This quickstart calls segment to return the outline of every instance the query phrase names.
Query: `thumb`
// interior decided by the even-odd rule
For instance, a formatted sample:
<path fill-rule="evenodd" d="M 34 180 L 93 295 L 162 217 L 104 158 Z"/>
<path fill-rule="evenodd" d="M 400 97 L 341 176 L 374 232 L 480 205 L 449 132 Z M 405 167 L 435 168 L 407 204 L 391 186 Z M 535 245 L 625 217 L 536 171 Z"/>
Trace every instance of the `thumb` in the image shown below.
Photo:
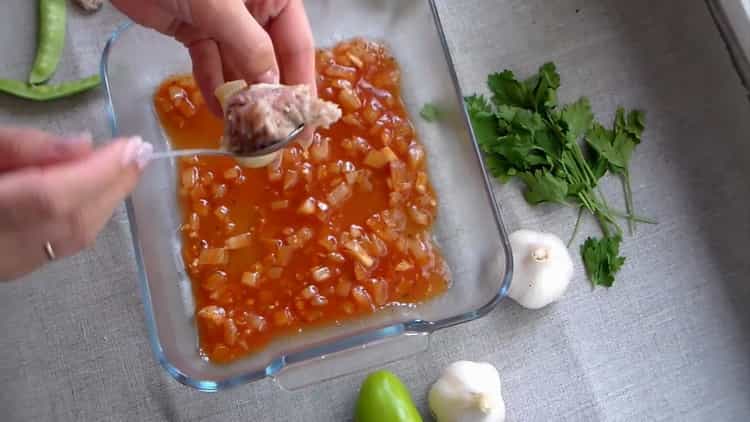
<path fill-rule="evenodd" d="M 222 59 L 225 63 L 230 62 L 248 83 L 264 82 L 269 83 L 278 83 L 279 77 L 279 72 L 273 45 L 271 38 L 264 28 L 259 24 L 241 0 L 227 1 L 223 2 L 199 0 L 191 0 L 190 23 L 207 34 L 219 44 L 222 55 L 227 55 L 229 60 Z"/>
<path fill-rule="evenodd" d="M 91 134 L 87 132 L 79 135 L 62 137 L 34 129 L 15 127 L 6 128 L 0 127 L 0 172 L 28 166 L 44 166 L 71 160 L 87 155 L 92 150 L 92 139 Z"/>

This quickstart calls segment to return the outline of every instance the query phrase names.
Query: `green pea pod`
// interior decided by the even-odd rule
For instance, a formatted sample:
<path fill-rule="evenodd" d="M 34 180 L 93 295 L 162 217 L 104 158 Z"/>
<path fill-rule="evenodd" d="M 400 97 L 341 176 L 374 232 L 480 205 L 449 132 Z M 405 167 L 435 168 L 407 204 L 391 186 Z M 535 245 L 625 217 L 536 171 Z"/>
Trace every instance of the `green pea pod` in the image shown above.
<path fill-rule="evenodd" d="M 85 78 L 72 81 L 64 82 L 58 84 L 30 85 L 23 81 L 4 79 L 0 79 L 0 92 L 26 99 L 36 101 L 48 101 L 71 96 L 97 87 L 101 82 L 100 76 L 97 74 Z"/>
<path fill-rule="evenodd" d="M 412 400 L 410 393 L 397 376 L 388 371 L 378 371 L 369 375 L 364 381 L 360 389 L 355 411 L 355 422 L 422 422 L 422 419 Z"/>
<path fill-rule="evenodd" d="M 39 0 L 39 17 L 38 36 L 36 57 L 29 76 L 29 83 L 35 85 L 44 83 L 50 79 L 56 70 L 60 61 L 64 47 L 65 42 L 66 20 L 66 0 Z"/>

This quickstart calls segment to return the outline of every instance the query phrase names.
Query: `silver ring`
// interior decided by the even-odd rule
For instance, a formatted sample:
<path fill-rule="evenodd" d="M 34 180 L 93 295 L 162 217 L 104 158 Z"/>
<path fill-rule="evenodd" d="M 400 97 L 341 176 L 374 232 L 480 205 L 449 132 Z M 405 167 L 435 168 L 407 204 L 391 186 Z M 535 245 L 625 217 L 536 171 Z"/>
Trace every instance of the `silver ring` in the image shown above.
<path fill-rule="evenodd" d="M 52 261 L 56 259 L 56 256 L 53 248 L 52 247 L 51 243 L 49 241 L 45 243 L 44 247 L 44 251 L 49 261 Z"/>

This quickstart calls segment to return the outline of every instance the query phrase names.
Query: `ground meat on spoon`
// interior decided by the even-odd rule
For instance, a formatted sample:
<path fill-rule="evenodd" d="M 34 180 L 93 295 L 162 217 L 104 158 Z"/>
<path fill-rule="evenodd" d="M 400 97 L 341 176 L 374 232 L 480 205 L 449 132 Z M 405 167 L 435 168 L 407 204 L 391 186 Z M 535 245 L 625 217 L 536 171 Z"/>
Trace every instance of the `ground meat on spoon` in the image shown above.
<path fill-rule="evenodd" d="M 225 114 L 226 121 L 224 138 L 224 149 L 241 155 L 254 152 L 268 147 L 287 138 L 289 134 L 303 123 L 307 128 L 328 127 L 341 117 L 341 111 L 337 105 L 317 98 L 306 84 L 292 86 L 269 84 L 255 84 L 233 95 L 227 103 Z"/>

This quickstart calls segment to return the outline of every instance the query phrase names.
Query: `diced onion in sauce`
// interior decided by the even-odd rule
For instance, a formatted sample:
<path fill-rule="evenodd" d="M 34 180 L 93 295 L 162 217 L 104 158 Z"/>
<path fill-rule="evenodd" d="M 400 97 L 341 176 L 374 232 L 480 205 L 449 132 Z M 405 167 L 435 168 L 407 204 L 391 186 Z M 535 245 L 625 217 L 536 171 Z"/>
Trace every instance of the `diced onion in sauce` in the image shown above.
<path fill-rule="evenodd" d="M 315 281 L 319 282 L 327 280 L 331 278 L 332 272 L 328 267 L 324 266 L 319 266 L 312 269 L 312 277 Z"/>
<path fill-rule="evenodd" d="M 260 280 L 260 274 L 257 272 L 243 272 L 241 279 L 241 283 L 249 287 L 254 288 L 258 287 Z"/>
<path fill-rule="evenodd" d="M 215 271 L 208 276 L 205 280 L 202 286 L 207 290 L 212 292 L 221 289 L 226 286 L 227 282 L 227 276 L 225 272 L 221 271 Z"/>
<path fill-rule="evenodd" d="M 407 261 L 402 261 L 395 267 L 395 271 L 402 272 L 407 271 L 413 268 L 413 265 Z"/>
<path fill-rule="evenodd" d="M 299 180 L 299 173 L 294 170 L 287 170 L 284 177 L 283 186 L 283 190 L 288 190 L 294 188 L 297 184 Z"/>
<path fill-rule="evenodd" d="M 373 150 L 368 153 L 364 161 L 365 164 L 371 167 L 376 168 L 383 168 L 389 163 L 393 162 L 398 161 L 398 158 L 395 154 L 392 149 L 386 146 L 380 150 Z"/>
<path fill-rule="evenodd" d="M 281 278 L 281 277 L 283 273 L 283 268 L 277 267 L 273 267 L 269 269 L 267 273 L 268 277 L 275 280 Z"/>
<path fill-rule="evenodd" d="M 388 284 L 384 279 L 380 278 L 375 278 L 370 280 L 371 287 L 372 293 L 372 298 L 376 306 L 382 306 L 386 304 L 388 300 Z"/>
<path fill-rule="evenodd" d="M 198 180 L 199 172 L 198 174 L 198 169 L 194 167 L 191 167 L 183 170 L 181 179 L 182 181 L 182 186 L 185 188 L 190 189 L 194 187 Z"/>
<path fill-rule="evenodd" d="M 224 342 L 229 346 L 234 345 L 237 340 L 239 333 L 239 331 L 236 325 L 232 319 L 226 319 L 224 323 Z"/>
<path fill-rule="evenodd" d="M 224 248 L 214 248 L 212 249 L 206 249 L 202 250 L 199 259 L 199 265 L 225 265 L 228 261 L 228 254 Z"/>
<path fill-rule="evenodd" d="M 318 294 L 318 288 L 314 285 L 308 285 L 302 290 L 301 295 L 304 299 L 308 300 L 312 298 Z"/>
<path fill-rule="evenodd" d="M 340 297 L 347 297 L 349 294 L 352 286 L 352 282 L 344 278 L 338 279 L 335 289 L 335 294 Z"/>
<path fill-rule="evenodd" d="M 425 153 L 423 148 L 420 144 L 413 143 L 408 146 L 408 162 L 412 170 L 416 170 L 422 167 L 424 160 Z"/>
<path fill-rule="evenodd" d="M 324 306 L 328 304 L 328 299 L 325 297 L 321 295 L 315 295 L 310 301 L 311 305 L 313 306 L 320 307 Z"/>
<path fill-rule="evenodd" d="M 255 352 L 279 336 L 292 335 L 312 328 L 313 324 L 345 323 L 348 319 L 394 304 L 409 304 L 427 300 L 447 289 L 448 272 L 438 250 L 431 243 L 429 230 L 436 217 L 437 203 L 427 175 L 425 149 L 417 138 L 400 95 L 400 72 L 395 61 L 380 44 L 356 39 L 316 53 L 318 96 L 337 103 L 343 112 L 342 120 L 305 137 L 309 145 L 295 144 L 269 156 L 237 161 L 219 157 L 195 156 L 178 159 L 177 197 L 182 209 L 182 257 L 194 288 L 200 351 L 212 362 L 225 363 Z M 210 112 L 192 76 L 180 76 L 166 80 L 154 95 L 154 107 L 174 149 L 215 148 L 220 146 L 224 123 Z M 233 80 L 215 92 L 220 104 L 247 84 Z"/>
<path fill-rule="evenodd" d="M 351 295 L 355 303 L 356 303 L 361 307 L 368 307 L 366 308 L 372 307 L 372 301 L 370 296 L 366 289 L 362 286 L 354 286 L 351 291 Z"/>
<path fill-rule="evenodd" d="M 328 194 L 327 199 L 331 206 L 337 207 L 343 204 L 347 200 L 351 197 L 352 193 L 351 187 L 345 183 L 341 183 L 332 191 Z"/>
<path fill-rule="evenodd" d="M 280 201 L 275 201 L 271 203 L 271 209 L 274 210 L 279 210 L 288 208 L 289 204 L 289 200 L 278 200 Z"/>
<path fill-rule="evenodd" d="M 329 138 L 325 137 L 316 137 L 313 142 L 309 150 L 311 159 L 315 163 L 322 163 L 328 159 L 330 150 L 329 145 Z"/>
<path fill-rule="evenodd" d="M 362 103 L 356 93 L 351 89 L 346 88 L 340 90 L 338 96 L 338 101 L 344 110 L 350 112 L 358 110 L 362 107 Z"/>
<path fill-rule="evenodd" d="M 224 178 L 228 180 L 233 180 L 238 178 L 242 173 L 242 172 L 239 166 L 235 166 L 228 168 L 223 174 Z"/>
<path fill-rule="evenodd" d="M 315 213 L 316 209 L 316 201 L 314 198 L 310 197 L 303 201 L 303 202 L 299 207 L 297 211 L 299 214 L 306 215 L 311 215 Z"/>
<path fill-rule="evenodd" d="M 222 325 L 226 318 L 226 312 L 224 308 L 214 305 L 210 305 L 203 308 L 197 313 L 198 317 L 210 322 L 216 326 Z"/>
<path fill-rule="evenodd" d="M 284 267 L 289 265 L 292 259 L 295 249 L 295 247 L 288 245 L 280 247 L 277 256 L 277 260 L 278 264 Z"/>
<path fill-rule="evenodd" d="M 361 245 L 358 241 L 352 240 L 347 242 L 343 245 L 346 251 L 347 251 L 361 263 L 366 267 L 370 267 L 374 265 L 374 260 Z"/>
<path fill-rule="evenodd" d="M 413 221 L 417 224 L 425 226 L 429 225 L 430 221 L 430 217 L 424 212 L 418 208 L 414 204 L 408 208 L 408 212 L 411 219 Z"/>

